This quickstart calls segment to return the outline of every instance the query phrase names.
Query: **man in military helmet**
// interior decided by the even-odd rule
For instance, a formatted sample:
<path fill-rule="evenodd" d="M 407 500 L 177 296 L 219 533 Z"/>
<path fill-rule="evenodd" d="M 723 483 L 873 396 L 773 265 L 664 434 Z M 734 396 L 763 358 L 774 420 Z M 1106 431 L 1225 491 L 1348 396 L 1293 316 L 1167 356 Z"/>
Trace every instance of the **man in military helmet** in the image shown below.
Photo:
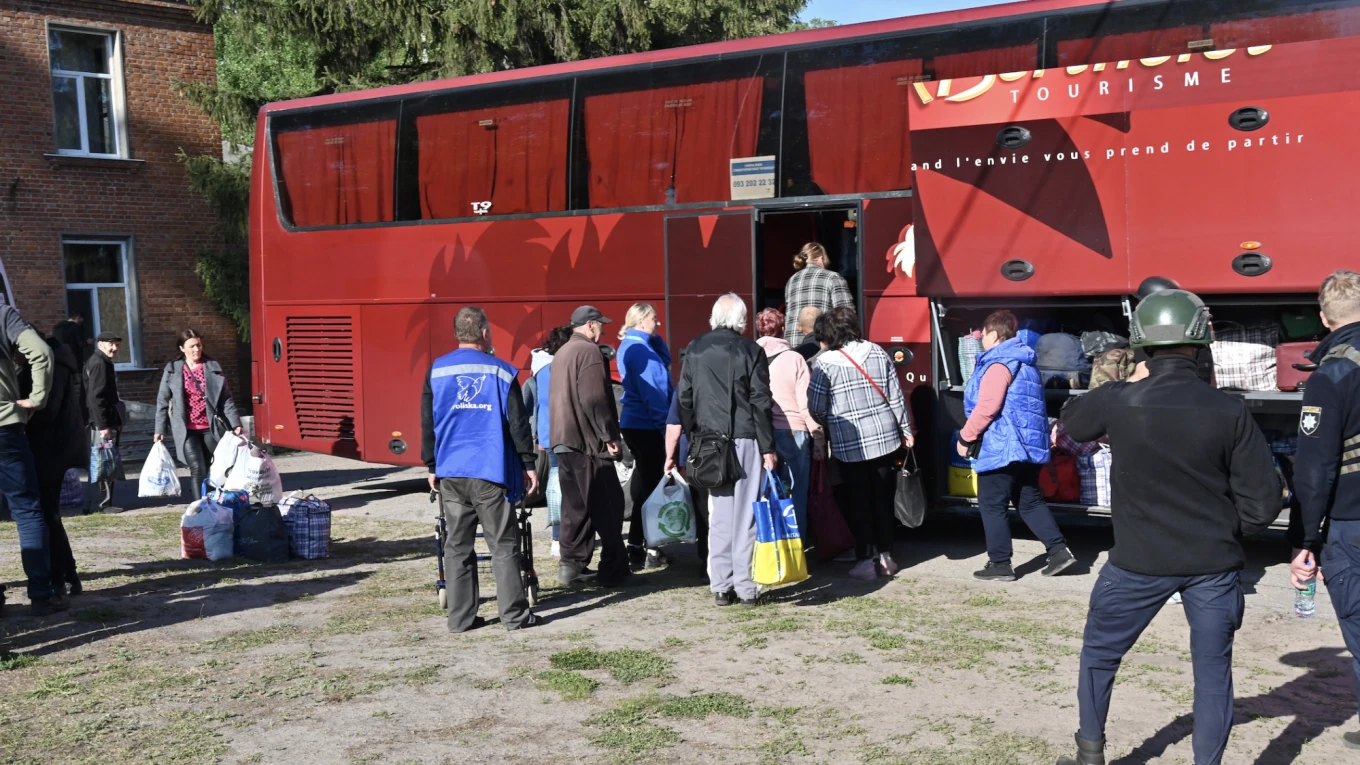
<path fill-rule="evenodd" d="M 1209 312 L 1197 295 L 1179 290 L 1161 290 L 1140 301 L 1131 324 L 1131 344 L 1148 352 L 1148 377 L 1140 382 L 1114 382 L 1070 400 L 1061 412 L 1063 425 L 1074 440 L 1085 442 L 1108 436 L 1113 455 L 1111 515 L 1116 543 L 1091 595 L 1081 657 L 1078 693 L 1080 716 L 1076 758 L 1061 758 L 1060 765 L 1104 765 L 1105 723 L 1116 673 L 1124 656 L 1173 593 L 1181 592 L 1190 629 L 1195 682 L 1193 745 L 1196 765 L 1220 764 L 1233 718 L 1232 645 L 1245 607 L 1238 574 L 1245 564 L 1239 537 L 1265 530 L 1281 511 L 1281 490 L 1268 443 L 1241 398 L 1216 390 L 1198 377 L 1195 352 L 1212 341 Z"/>
<path fill-rule="evenodd" d="M 1132 297 L 1131 303 L 1136 307 L 1146 298 L 1163 290 L 1178 290 L 1179 286 L 1175 281 L 1166 277 L 1152 276 L 1143 280 Z M 1197 373 L 1207 384 L 1214 385 L 1214 361 L 1210 345 L 1206 344 L 1201 346 L 1196 346 L 1194 355 L 1197 365 Z M 1135 369 L 1129 380 L 1134 381 L 1145 379 L 1148 374 L 1147 363 L 1149 354 L 1143 349 L 1135 347 L 1133 355 Z"/>
<path fill-rule="evenodd" d="M 1291 520 L 1289 538 L 1295 549 L 1291 568 L 1294 585 L 1300 588 L 1318 573 L 1318 562 L 1348 648 L 1352 654 L 1357 688 L 1360 692 L 1360 563 L 1360 273 L 1341 269 L 1326 279 L 1320 287 L 1319 300 L 1323 322 L 1332 331 L 1309 356 L 1318 366 L 1305 385 L 1300 418 L 1295 484 L 1300 510 Z M 1360 732 L 1345 732 L 1344 745 L 1360 750 Z"/>

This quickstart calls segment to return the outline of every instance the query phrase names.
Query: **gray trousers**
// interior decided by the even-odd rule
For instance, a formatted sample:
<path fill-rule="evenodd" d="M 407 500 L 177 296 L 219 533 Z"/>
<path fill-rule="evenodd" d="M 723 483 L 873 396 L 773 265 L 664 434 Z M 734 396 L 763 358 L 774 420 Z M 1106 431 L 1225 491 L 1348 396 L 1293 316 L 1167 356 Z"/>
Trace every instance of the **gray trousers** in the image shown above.
<path fill-rule="evenodd" d="M 465 632 L 473 627 L 479 603 L 476 551 L 474 545 L 477 526 L 480 521 L 486 544 L 492 555 L 492 567 L 501 622 L 507 629 L 518 629 L 529 616 L 529 607 L 522 582 L 518 546 L 518 528 L 515 523 L 513 507 L 506 501 L 504 487 L 481 479 L 467 478 L 442 478 L 439 482 L 441 505 L 447 526 L 445 556 L 448 609 L 448 628 L 450 632 Z"/>
<path fill-rule="evenodd" d="M 764 476 L 762 458 L 756 441 L 752 439 L 734 439 L 734 444 L 743 475 L 733 487 L 709 490 L 708 570 L 712 592 L 721 593 L 735 590 L 739 598 L 750 600 L 757 596 L 756 584 L 752 581 L 752 563 L 756 532 L 753 504 L 758 500 Z"/>

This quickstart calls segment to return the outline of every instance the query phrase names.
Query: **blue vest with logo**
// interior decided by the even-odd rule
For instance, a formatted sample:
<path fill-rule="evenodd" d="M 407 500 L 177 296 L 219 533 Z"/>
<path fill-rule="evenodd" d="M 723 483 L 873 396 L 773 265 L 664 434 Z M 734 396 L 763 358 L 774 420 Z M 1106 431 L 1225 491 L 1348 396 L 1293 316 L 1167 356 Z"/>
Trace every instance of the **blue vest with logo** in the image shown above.
<path fill-rule="evenodd" d="M 1050 440 L 1046 403 L 1040 375 L 1035 365 L 1036 352 L 1018 338 L 1012 338 L 978 356 L 975 369 L 965 388 L 965 417 L 970 416 L 976 406 L 983 376 L 987 368 L 994 363 L 1004 364 L 1013 376 L 1000 414 L 983 434 L 981 449 L 974 468 L 978 473 L 1000 469 L 1012 463 L 1044 464 L 1050 460 Z"/>
<path fill-rule="evenodd" d="M 472 349 L 459 349 L 434 361 L 430 375 L 436 454 L 436 475 L 441 478 L 475 478 L 505 486 L 507 501 L 513 503 L 522 498 L 524 490 L 523 464 L 508 434 L 507 403 L 511 385 L 518 372 L 513 366 L 488 354 Z"/>

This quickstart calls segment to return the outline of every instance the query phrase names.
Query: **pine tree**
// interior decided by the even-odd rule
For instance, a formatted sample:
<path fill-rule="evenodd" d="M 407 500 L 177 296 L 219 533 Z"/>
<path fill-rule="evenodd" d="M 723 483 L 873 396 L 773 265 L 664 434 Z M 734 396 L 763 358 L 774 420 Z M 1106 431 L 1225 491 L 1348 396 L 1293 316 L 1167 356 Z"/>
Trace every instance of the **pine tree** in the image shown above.
<path fill-rule="evenodd" d="M 246 147 L 253 143 L 256 115 L 264 103 L 299 97 L 770 34 L 833 24 L 816 18 L 807 23 L 796 21 L 807 0 L 193 0 L 200 20 L 215 25 L 219 77 L 216 85 L 184 84 L 182 92 L 219 122 L 226 140 Z M 225 163 L 214 157 L 184 157 L 192 185 L 218 212 L 225 248 L 200 253 L 197 269 L 211 303 L 238 324 L 243 341 L 249 337 L 249 310 L 245 227 L 249 169 L 249 155 L 243 163 Z"/>

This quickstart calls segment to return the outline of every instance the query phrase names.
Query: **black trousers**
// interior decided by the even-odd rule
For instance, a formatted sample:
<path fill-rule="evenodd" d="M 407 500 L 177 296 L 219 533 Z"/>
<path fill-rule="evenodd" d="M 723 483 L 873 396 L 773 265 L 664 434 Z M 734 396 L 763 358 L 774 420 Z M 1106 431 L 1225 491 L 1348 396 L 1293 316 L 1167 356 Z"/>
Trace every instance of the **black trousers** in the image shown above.
<path fill-rule="evenodd" d="M 1028 463 L 1012 463 L 1003 468 L 978 474 L 978 500 L 989 558 L 994 563 L 1010 564 L 1013 553 L 1013 546 L 1008 517 L 1008 502 L 1015 505 L 1022 519 L 1050 554 L 1065 545 L 1065 540 L 1043 496 L 1039 483 L 1040 465 Z"/>
<path fill-rule="evenodd" d="M 38 491 L 40 507 L 48 526 L 52 588 L 56 594 L 65 594 L 65 585 L 77 583 L 76 564 L 67 534 L 63 525 L 60 501 L 61 491 L 65 470 L 48 468 L 38 472 Z"/>
<path fill-rule="evenodd" d="M 188 430 L 186 436 L 184 457 L 191 475 L 191 496 L 200 496 L 204 482 L 208 478 L 212 455 L 216 447 L 216 439 L 212 437 L 211 430 Z"/>
<path fill-rule="evenodd" d="M 893 506 L 896 483 L 896 462 L 899 457 L 897 451 L 867 461 L 839 463 L 841 477 L 849 498 L 847 520 L 856 539 L 856 558 L 861 561 L 871 557 L 871 547 L 876 547 L 880 554 L 891 552 L 894 539 L 895 519 Z"/>
<path fill-rule="evenodd" d="M 562 564 L 580 573 L 589 565 L 592 554 L 592 543 L 597 532 L 600 539 L 600 557 L 598 577 L 602 582 L 618 581 L 630 574 L 622 536 L 622 524 L 624 497 L 612 459 L 572 452 L 558 453 L 558 471 L 561 496 L 561 518 L 559 540 Z"/>
<path fill-rule="evenodd" d="M 505 500 L 505 487 L 481 479 L 469 478 L 444 478 L 439 480 L 441 507 L 447 526 L 445 553 L 447 566 L 448 628 L 450 632 L 463 632 L 472 628 L 478 611 L 479 599 L 475 538 L 478 523 L 482 526 L 484 540 L 492 556 L 492 568 L 501 623 L 508 629 L 518 629 L 528 617 L 530 610 L 522 582 L 518 532 L 514 508 Z"/>
<path fill-rule="evenodd" d="M 644 524 L 642 517 L 643 504 L 661 481 L 666 458 L 664 432 L 639 429 L 622 429 L 620 434 L 634 457 L 634 470 L 629 483 L 632 512 L 627 541 L 629 545 L 640 547 L 645 544 Z"/>

